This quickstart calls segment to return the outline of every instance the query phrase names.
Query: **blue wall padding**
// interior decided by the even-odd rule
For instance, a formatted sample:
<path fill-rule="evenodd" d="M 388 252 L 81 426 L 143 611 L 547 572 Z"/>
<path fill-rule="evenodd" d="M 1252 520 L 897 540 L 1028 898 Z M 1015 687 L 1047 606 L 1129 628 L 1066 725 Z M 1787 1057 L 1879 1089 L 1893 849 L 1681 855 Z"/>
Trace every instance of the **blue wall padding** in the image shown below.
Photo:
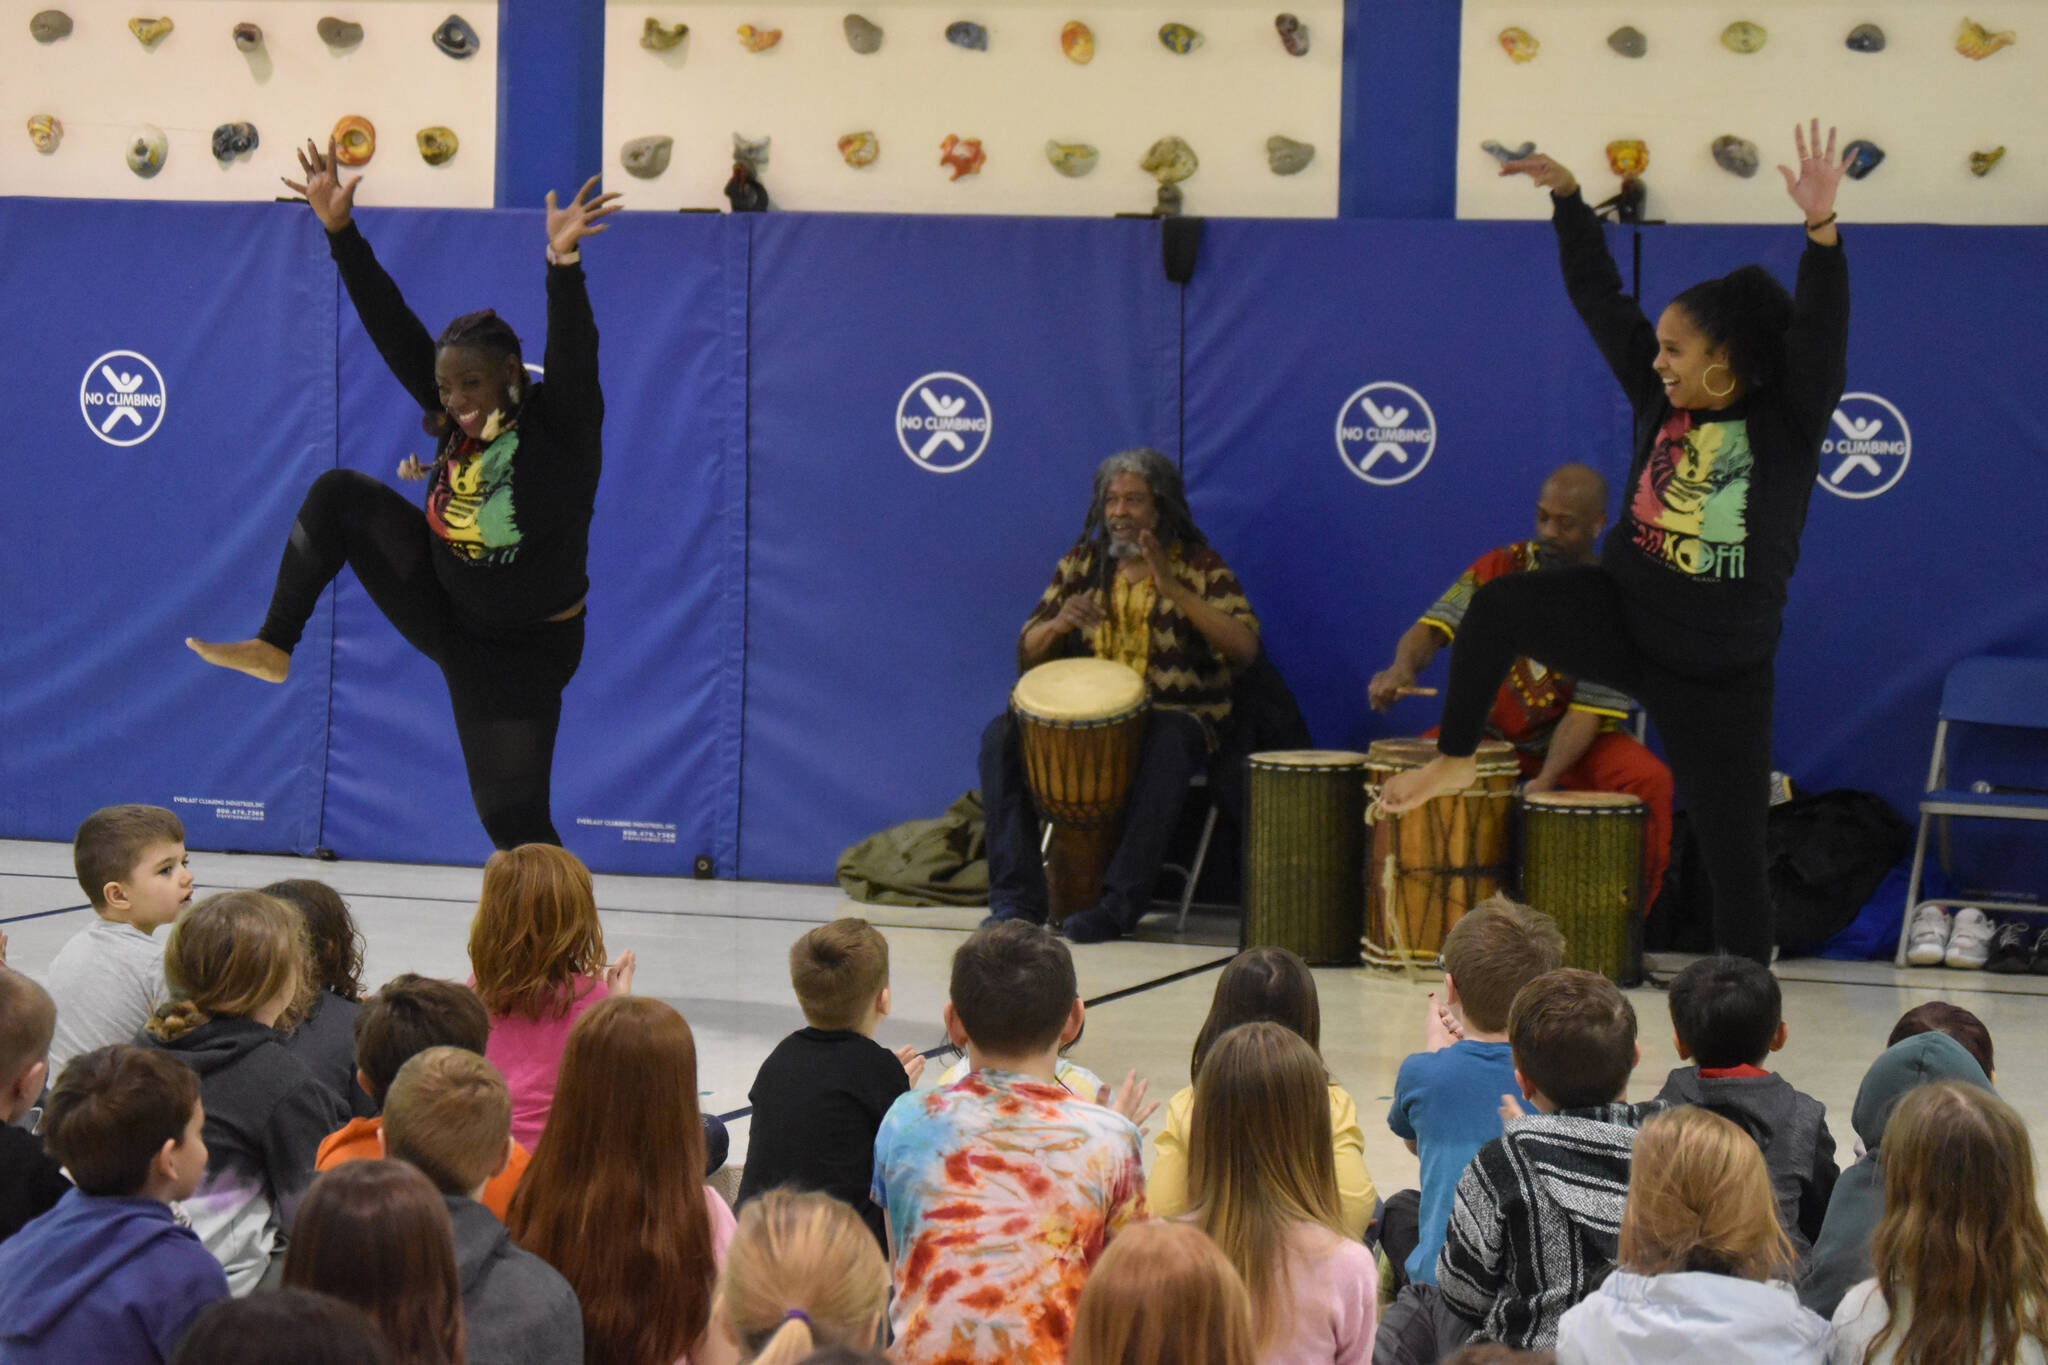
<path fill-rule="evenodd" d="M 975 740 L 1014 682 L 1014 637 L 1060 554 L 1079 533 L 1094 464 L 1119 447 L 1176 447 L 1177 301 L 1160 268 L 1159 227 L 1150 221 L 769 217 L 754 224 L 749 388 L 747 676 L 739 875 L 751 878 L 828 880 L 838 849 L 882 825 L 938 811 L 975 784 Z M 965 374 L 984 390 L 995 420 L 986 452 L 960 473 L 931 474 L 911 461 L 895 437 L 896 402 L 915 379 L 939 370 Z"/>
<path fill-rule="evenodd" d="M 1462 0 L 1347 0 L 1343 79 L 1340 211 L 1345 218 L 1451 218 L 1455 215 Z"/>
<path fill-rule="evenodd" d="M 1955 660 L 1974 654 L 2048 655 L 2048 578 L 2040 571 L 2039 529 L 2048 501 L 2048 422 L 2026 377 L 2041 367 L 2040 281 L 2048 261 L 2040 230 L 1851 226 L 1843 234 L 1851 274 L 1852 320 L 1847 389 L 1879 394 L 1898 406 L 1912 430 L 1912 455 L 1897 485 L 1880 496 L 1852 501 L 1815 487 L 1778 658 L 1776 765 L 1810 786 L 1848 786 L 1879 791 L 1910 816 L 1924 781 L 1941 682 Z M 1658 228 L 1646 239 L 1643 289 L 1652 317 L 1684 287 L 1755 260 L 1792 286 L 1803 238 L 1795 223 L 1782 228 Z M 1831 473 L 1840 460 L 1823 456 L 1822 471 Z"/>
<path fill-rule="evenodd" d="M 1498 224 L 1210 223 L 1200 272 L 1189 289 L 1187 313 L 1187 477 L 1195 510 L 1212 542 L 1236 567 L 1263 622 L 1267 650 L 1288 679 L 1319 742 L 1355 748 L 1382 734 L 1416 734 L 1438 721 L 1438 703 L 1416 697 L 1378 718 L 1365 706 L 1365 682 L 1392 659 L 1396 640 L 1472 560 L 1493 547 L 1532 535 L 1537 491 L 1548 470 L 1565 459 L 1582 459 L 1617 480 L 1625 468 L 1626 414 L 1562 293 L 1550 229 Z M 1419 392 L 1436 414 L 1437 446 L 1418 474 L 1392 487 L 1365 482 L 1339 457 L 1336 416 L 1356 389 L 1384 379 Z M 1440 686 L 1446 663 L 1440 661 L 1423 682 Z M 1382 459 L 1375 474 L 1402 467 Z"/>
<path fill-rule="evenodd" d="M 722 494 L 724 425 L 739 396 L 728 338 L 723 225 L 716 219 L 623 218 L 589 246 L 587 265 L 606 395 L 605 466 L 591 538 L 591 592 L 584 666 L 567 691 L 554 775 L 554 819 L 568 846 L 608 870 L 672 874 L 688 870 L 696 853 L 732 847 L 731 787 L 714 776 L 738 712 L 720 652 L 726 638 L 717 614 L 738 569 L 720 538 L 732 510 Z M 400 639 L 349 573 L 338 580 L 332 747 L 324 842 L 344 856 L 476 863 L 490 852 L 473 812 L 440 673 Z M 542 214 L 531 212 L 463 213 L 408 211 L 362 214 L 363 230 L 431 333 L 459 313 L 494 306 L 521 335 L 528 364 L 541 364 L 546 333 Z M 341 463 L 388 479 L 406 453 L 431 454 L 414 404 L 388 372 L 344 297 L 340 329 L 339 407 L 345 418 Z"/>
<path fill-rule="evenodd" d="M 494 62 L 498 76 L 495 201 L 499 207 L 538 208 L 551 188 L 564 204 L 585 179 L 604 170 L 602 147 L 604 0 L 498 0 L 500 51 L 482 57 Z"/>
<path fill-rule="evenodd" d="M 1352 746 L 1433 723 L 1433 701 L 1371 716 L 1362 689 L 1421 609 L 1479 552 L 1528 533 L 1542 473 L 1569 457 L 1621 474 L 1629 435 L 1617 389 L 1564 300 L 1548 224 L 1211 221 L 1190 286 L 1165 282 L 1155 222 L 652 214 L 626 217 L 588 248 L 608 404 L 586 661 L 567 694 L 553 809 L 568 843 L 601 871 L 679 873 L 706 855 L 719 875 L 826 881 L 839 848 L 877 828 L 936 812 L 974 781 L 975 738 L 1012 683 L 1015 633 L 1084 512 L 1092 466 L 1117 447 L 1152 443 L 1183 460 L 1197 517 L 1241 575 L 1320 744 Z M 427 451 L 412 403 L 383 369 L 340 291 L 316 224 L 303 208 L 0 200 L 0 283 L 18 320 L 0 345 L 7 378 L 10 494 L 0 512 L 0 836 L 64 838 L 94 806 L 130 799 L 176 805 L 200 848 L 335 849 L 349 857 L 472 863 L 484 855 L 438 672 L 410 651 L 345 573 L 278 689 L 206 668 L 181 648 L 184 634 L 240 639 L 260 623 L 278 554 L 305 486 L 335 463 L 389 478 L 405 453 Z M 1854 322 L 1849 384 L 1894 400 L 1913 424 L 1913 461 L 1896 489 L 1861 503 L 1816 490 L 1780 659 L 1777 759 L 1806 787 L 1870 787 L 1909 812 L 1924 770 L 1940 677 L 1967 653 L 2048 654 L 2048 586 L 2033 562 L 2048 430 L 2025 379 L 2043 363 L 2030 282 L 2048 268 L 2048 235 L 2037 229 L 1851 228 Z M 431 330 L 461 310 L 497 306 L 540 353 L 544 306 L 541 215 L 531 211 L 364 211 L 365 230 Z M 1360 482 L 1339 459 L 1335 416 L 1353 390 L 1378 378 L 1411 384 L 1435 409 L 1438 447 L 1419 476 L 1390 488 Z M 996 426 L 986 454 L 959 474 L 927 473 L 897 445 L 895 403 L 916 378 L 936 370 L 967 373 L 988 393 Z M 1753 258 L 1790 275 L 1799 233 L 1788 229 L 1646 229 L 1644 283 L 1653 311 L 1685 284 Z M 124 347 L 152 357 L 170 385 L 165 427 L 145 444 L 116 450 L 84 427 L 78 386 L 90 360 Z"/>
<path fill-rule="evenodd" d="M 239 638 L 253 631 L 268 595 L 276 540 L 306 482 L 332 461 L 334 297 L 331 278 L 306 264 L 318 233 L 308 218 L 263 205 L 165 205 L 12 199 L 0 206 L 0 289 L 11 324 L 0 333 L 0 373 L 5 375 L 7 493 L 0 509 L 0 829 L 10 836 L 68 840 L 82 817 L 101 804 L 139 800 L 177 809 L 195 847 L 275 851 L 311 848 L 317 834 L 326 719 L 326 613 L 314 621 L 300 678 L 282 689 L 210 670 L 182 646 L 184 636 Z M 162 425 L 143 443 L 118 448 L 95 437 L 81 413 L 81 383 L 95 359 L 115 349 L 141 353 L 163 374 Z M 112 433 L 124 439 L 140 429 L 124 421 Z M 121 360 L 122 377 L 141 368 Z"/>

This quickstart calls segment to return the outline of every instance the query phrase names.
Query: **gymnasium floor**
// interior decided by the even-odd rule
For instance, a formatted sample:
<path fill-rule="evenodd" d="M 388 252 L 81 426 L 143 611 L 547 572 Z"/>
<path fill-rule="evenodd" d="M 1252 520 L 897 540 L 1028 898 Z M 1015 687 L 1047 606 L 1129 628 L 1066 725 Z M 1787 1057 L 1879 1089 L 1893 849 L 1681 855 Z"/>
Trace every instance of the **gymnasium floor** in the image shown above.
<path fill-rule="evenodd" d="M 885 1044 L 940 1048 L 949 956 L 983 911 L 860 907 L 828 887 L 599 875 L 595 883 L 610 952 L 634 948 L 639 960 L 636 991 L 668 1000 L 684 1012 L 696 1034 L 704 1108 L 721 1115 L 744 1109 L 755 1068 L 779 1038 L 803 1023 L 787 980 L 785 949 L 806 927 L 852 912 L 882 926 L 890 942 L 895 1010 L 878 1035 Z M 2032 1048 L 2048 1015 L 2048 978 L 1800 960 L 1779 963 L 1791 1040 L 1774 1067 L 1827 1105 L 1844 1165 L 1855 1155 L 1848 1117 L 1859 1080 L 1900 1012 L 1933 997 L 1952 1000 L 1982 1017 L 1998 1045 L 2000 1091 L 2037 1130 L 2048 1121 L 2048 1054 Z M 1172 936 L 1170 915 L 1148 919 L 1143 938 L 1074 950 L 1089 1021 L 1073 1058 L 1110 1080 L 1135 1067 L 1162 1100 L 1188 1082 L 1188 1051 L 1214 989 L 1215 972 L 1234 950 L 1237 920 L 1198 912 L 1184 937 Z M 480 883 L 479 869 L 194 853 L 195 896 L 302 875 L 324 879 L 343 892 L 368 942 L 365 980 L 373 985 L 401 971 L 465 978 L 467 929 Z M 1360 1105 L 1369 1169 L 1383 1194 L 1416 1182 L 1416 1161 L 1383 1124 L 1398 1063 L 1420 1043 L 1423 1009 L 1434 980 L 1371 969 L 1319 969 L 1325 1059 Z M 0 923 L 12 965 L 35 976 L 87 917 L 66 845 L 0 840 Z M 1645 988 L 1631 992 L 1642 1024 L 1642 1061 L 1629 1095 L 1649 1098 L 1676 1061 L 1662 992 Z M 733 1161 L 743 1161 L 749 1125 L 731 1118 Z"/>

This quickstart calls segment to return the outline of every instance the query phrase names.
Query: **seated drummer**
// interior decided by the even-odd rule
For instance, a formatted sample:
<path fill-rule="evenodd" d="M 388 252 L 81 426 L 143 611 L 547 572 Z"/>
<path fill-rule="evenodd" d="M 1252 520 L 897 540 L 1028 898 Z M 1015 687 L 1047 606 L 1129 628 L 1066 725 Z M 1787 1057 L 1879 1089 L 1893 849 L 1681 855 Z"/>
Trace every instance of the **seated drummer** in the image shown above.
<path fill-rule="evenodd" d="M 1077 944 L 1115 939 L 1134 928 L 1145 912 L 1190 781 L 1216 747 L 1217 730 L 1230 712 L 1233 670 L 1254 661 L 1259 651 L 1258 624 L 1237 578 L 1193 523 L 1179 470 L 1161 452 L 1140 448 L 1114 454 L 1100 464 L 1081 538 L 1058 562 L 1050 584 L 1024 626 L 1017 649 L 1020 674 L 1054 658 L 1092 655 L 1125 663 L 1144 678 L 1151 704 L 1136 778 L 1124 808 L 1122 837 L 1102 879 L 1102 900 L 1067 916 L 1061 928 Z M 990 872 L 990 921 L 1019 918 L 1045 923 L 1049 906 L 1036 813 L 1022 763 L 1015 719 L 1006 711 L 986 728 L 981 744 L 980 769 Z"/>
<path fill-rule="evenodd" d="M 1669 860 L 1674 782 L 1667 766 L 1619 725 L 1632 707 L 1630 699 L 1608 688 L 1555 673 L 1533 659 L 1520 658 L 1501 685 L 1486 723 L 1486 734 L 1514 745 L 1526 780 L 1523 791 L 1608 791 L 1636 795 L 1646 806 L 1644 866 L 1645 905 L 1656 897 Z M 1456 634 L 1472 595 L 1482 584 L 1507 574 L 1597 561 L 1595 547 L 1605 526 L 1607 487 L 1603 476 L 1585 464 L 1567 463 L 1551 472 L 1538 494 L 1535 538 L 1496 549 L 1477 559 L 1400 640 L 1393 663 L 1370 680 L 1368 696 L 1373 709 L 1383 712 L 1412 688 L 1418 675 Z"/>

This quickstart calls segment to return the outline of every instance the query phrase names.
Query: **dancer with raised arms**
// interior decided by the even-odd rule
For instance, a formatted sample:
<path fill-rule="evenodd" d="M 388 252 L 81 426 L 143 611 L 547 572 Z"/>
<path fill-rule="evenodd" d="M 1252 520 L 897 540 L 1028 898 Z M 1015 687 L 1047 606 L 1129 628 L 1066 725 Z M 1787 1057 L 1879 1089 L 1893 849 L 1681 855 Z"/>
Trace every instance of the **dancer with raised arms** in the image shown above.
<path fill-rule="evenodd" d="M 564 688 L 575 673 L 584 647 L 587 539 L 600 470 L 603 403 L 597 368 L 598 337 L 580 262 L 580 246 L 620 204 L 591 177 L 565 207 L 546 194 L 547 329 L 543 383 L 529 382 L 514 329 L 490 310 L 460 315 L 433 338 L 405 302 L 351 218 L 360 175 L 341 183 L 332 142 L 324 155 L 311 141 L 298 156 L 307 180 L 284 184 L 303 195 L 326 230 L 329 248 L 360 319 L 392 372 L 425 412 L 424 425 L 440 442 L 431 466 L 410 455 L 397 467 L 400 479 L 428 481 L 424 513 L 387 484 L 355 470 L 331 469 L 314 481 L 291 528 L 266 618 L 254 639 L 227 643 L 186 640 L 205 661 L 275 683 L 286 681 L 291 655 L 322 591 L 346 564 L 399 634 L 439 667 L 446 680 L 476 811 L 496 847 L 560 842 L 550 815 L 551 766 Z"/>
<path fill-rule="evenodd" d="M 1661 737 L 1713 885 L 1715 948 L 1768 963 L 1773 951 L 1773 912 L 1764 856 L 1775 652 L 1824 435 L 1845 383 L 1850 288 L 1833 205 L 1844 169 L 1831 128 L 1823 152 L 1817 119 L 1809 131 L 1794 128 L 1799 168 L 1779 167 L 1808 235 L 1793 295 L 1754 264 L 1684 290 L 1653 323 L 1629 295 L 1572 173 L 1544 154 L 1509 161 L 1501 173 L 1526 175 L 1550 193 L 1567 293 L 1633 407 L 1635 446 L 1618 522 L 1605 541 L 1600 564 L 1500 577 L 1474 593 L 1452 652 L 1438 758 L 1388 780 L 1380 804 L 1395 814 L 1473 783 L 1475 747 L 1500 682 L 1517 656 L 1623 691 L 1646 708 Z"/>

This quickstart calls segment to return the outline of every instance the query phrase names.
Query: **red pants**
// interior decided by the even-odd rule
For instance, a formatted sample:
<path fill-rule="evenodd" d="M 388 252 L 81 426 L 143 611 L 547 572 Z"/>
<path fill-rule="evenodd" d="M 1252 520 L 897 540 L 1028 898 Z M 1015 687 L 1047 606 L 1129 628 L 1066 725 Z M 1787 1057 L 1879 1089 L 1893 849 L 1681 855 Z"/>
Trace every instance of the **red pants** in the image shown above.
<path fill-rule="evenodd" d="M 1645 912 L 1656 898 L 1670 860 L 1674 785 L 1670 768 L 1631 734 L 1616 731 L 1599 734 L 1579 761 L 1561 775 L 1557 784 L 1559 790 L 1616 792 L 1636 796 L 1646 808 L 1643 857 Z M 1533 755 L 1519 754 L 1525 778 L 1534 776 L 1541 770 L 1541 759 Z"/>
<path fill-rule="evenodd" d="M 1670 768 L 1631 734 L 1621 731 L 1599 733 L 1580 760 L 1560 776 L 1557 785 L 1559 790 L 1617 792 L 1634 796 L 1643 802 L 1646 812 L 1643 858 L 1645 914 L 1656 899 L 1670 860 L 1674 787 Z M 1542 767 L 1541 757 L 1517 751 L 1524 779 L 1536 777 Z M 1435 737 L 1437 730 L 1431 729 L 1424 737 Z"/>

